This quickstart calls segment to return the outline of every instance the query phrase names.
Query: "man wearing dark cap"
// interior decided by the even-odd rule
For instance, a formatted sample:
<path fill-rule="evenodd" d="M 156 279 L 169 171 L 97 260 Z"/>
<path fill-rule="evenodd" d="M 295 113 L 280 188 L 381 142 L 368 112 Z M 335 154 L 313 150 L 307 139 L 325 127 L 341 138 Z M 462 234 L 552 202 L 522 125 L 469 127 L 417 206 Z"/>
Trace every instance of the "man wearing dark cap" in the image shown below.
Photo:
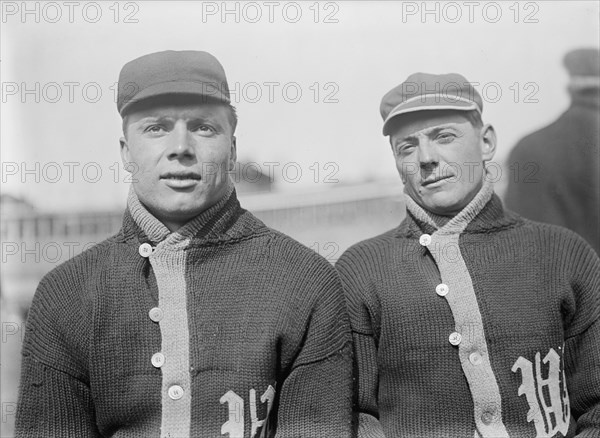
<path fill-rule="evenodd" d="M 570 75 L 569 90 L 571 105 L 559 118 L 549 125 L 523 138 L 511 152 L 508 162 L 508 188 L 506 196 L 507 207 L 530 219 L 566 227 L 580 234 L 600 255 L 600 51 L 596 49 L 578 49 L 567 53 L 563 61 Z"/>
<path fill-rule="evenodd" d="M 481 121 L 482 99 L 465 78 L 456 74 L 436 75 L 417 73 L 382 97 L 383 135 L 388 135 L 397 167 L 404 184 L 407 216 L 398 227 L 347 249 L 336 265 L 346 292 L 355 347 L 357 383 L 355 412 L 359 421 L 359 437 L 466 437 L 470 438 L 599 436 L 600 426 L 600 260 L 586 242 L 570 230 L 527 220 L 505 209 L 495 193 L 486 167 L 494 154 L 497 139 L 492 126 Z"/>
<path fill-rule="evenodd" d="M 123 118 L 122 159 L 134 178 L 120 232 L 50 272 L 39 284 L 29 314 L 23 350 L 22 375 L 16 425 L 17 437 L 98 437 L 105 436 L 170 437 L 338 437 L 351 435 L 352 355 L 350 332 L 341 283 L 327 260 L 288 237 L 269 228 L 240 206 L 228 172 L 236 161 L 235 125 L 237 121 L 222 65 L 207 52 L 169 51 L 145 55 L 124 65 L 119 78 L 118 110 Z"/>

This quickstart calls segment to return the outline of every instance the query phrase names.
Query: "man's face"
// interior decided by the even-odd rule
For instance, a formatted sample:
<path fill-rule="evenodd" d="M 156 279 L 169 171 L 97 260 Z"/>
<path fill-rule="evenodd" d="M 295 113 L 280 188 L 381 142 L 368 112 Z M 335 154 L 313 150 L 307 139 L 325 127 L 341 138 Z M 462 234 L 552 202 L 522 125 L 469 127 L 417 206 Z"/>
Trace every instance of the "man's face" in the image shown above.
<path fill-rule="evenodd" d="M 475 128 L 461 111 L 436 111 L 426 110 L 399 116 L 390 135 L 390 140 L 397 167 L 408 194 L 422 208 L 438 215 L 453 216 L 462 210 L 473 198 L 481 188 L 484 176 L 484 162 L 491 159 L 495 151 L 495 135 L 491 125 Z"/>
<path fill-rule="evenodd" d="M 122 160 L 127 169 L 132 171 L 133 187 L 141 203 L 172 231 L 178 228 L 220 200 L 225 194 L 230 183 L 228 171 L 233 168 L 236 158 L 236 146 L 228 116 L 228 110 L 225 105 L 208 103 L 193 103 L 171 104 L 159 103 L 136 111 L 128 115 L 125 137 L 120 139 Z"/>

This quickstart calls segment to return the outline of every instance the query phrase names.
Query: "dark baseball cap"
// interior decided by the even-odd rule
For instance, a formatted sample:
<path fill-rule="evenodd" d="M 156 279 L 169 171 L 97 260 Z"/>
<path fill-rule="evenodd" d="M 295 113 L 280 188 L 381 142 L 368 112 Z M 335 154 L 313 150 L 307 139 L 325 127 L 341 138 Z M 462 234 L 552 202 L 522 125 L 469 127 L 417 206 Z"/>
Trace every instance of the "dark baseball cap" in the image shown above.
<path fill-rule="evenodd" d="M 168 95 L 196 96 L 206 100 L 230 103 L 230 93 L 224 69 L 218 60 L 208 52 L 200 51 L 164 51 L 144 55 L 125 64 L 121 70 L 118 83 L 117 106 L 119 112 L 123 117 L 133 105 L 145 100 Z"/>
<path fill-rule="evenodd" d="M 478 92 L 466 78 L 456 73 L 442 74 L 415 73 L 411 75 L 402 83 L 385 94 L 380 105 L 380 112 L 384 121 L 383 130 L 383 135 L 389 135 L 390 121 L 397 116 L 411 112 L 427 110 L 452 110 L 467 111 L 476 110 L 481 113 L 483 109 L 483 102 Z"/>

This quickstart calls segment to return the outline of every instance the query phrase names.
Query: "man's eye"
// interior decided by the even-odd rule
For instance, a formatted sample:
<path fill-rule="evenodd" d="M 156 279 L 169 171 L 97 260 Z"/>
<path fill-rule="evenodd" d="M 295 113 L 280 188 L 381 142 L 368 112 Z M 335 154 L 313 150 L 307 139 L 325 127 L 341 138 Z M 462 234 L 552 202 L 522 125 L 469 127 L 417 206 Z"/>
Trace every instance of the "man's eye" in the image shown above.
<path fill-rule="evenodd" d="M 398 155 L 403 155 L 411 152 L 413 149 L 415 145 L 410 143 L 405 143 L 407 144 L 401 144 L 397 146 L 396 150 Z"/>
<path fill-rule="evenodd" d="M 165 130 L 164 129 L 161 125 L 152 125 L 148 127 L 147 127 L 145 131 L 146 132 L 155 133 L 159 133 Z"/>
<path fill-rule="evenodd" d="M 199 133 L 203 135 L 209 135 L 217 131 L 212 127 L 209 125 L 198 125 L 194 130 Z"/>
<path fill-rule="evenodd" d="M 440 133 L 437 137 L 436 139 L 440 142 L 443 143 L 449 143 L 453 141 L 455 137 L 455 135 L 450 133 Z"/>

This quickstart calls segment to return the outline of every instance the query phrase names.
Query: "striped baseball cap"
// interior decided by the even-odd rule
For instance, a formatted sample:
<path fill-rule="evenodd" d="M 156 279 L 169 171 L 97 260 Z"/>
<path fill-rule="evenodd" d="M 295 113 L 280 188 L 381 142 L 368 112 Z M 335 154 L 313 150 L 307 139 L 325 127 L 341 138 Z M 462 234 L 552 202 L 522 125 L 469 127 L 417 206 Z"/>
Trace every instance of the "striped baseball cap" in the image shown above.
<path fill-rule="evenodd" d="M 380 112 L 384 121 L 383 130 L 383 135 L 388 135 L 392 119 L 400 115 L 412 112 L 427 110 L 452 110 L 467 111 L 476 110 L 481 113 L 483 109 L 483 102 L 481 96 L 470 82 L 461 75 L 455 73 L 441 74 L 416 73 L 409 76 L 404 82 L 390 90 L 382 99 L 380 107 Z"/>

